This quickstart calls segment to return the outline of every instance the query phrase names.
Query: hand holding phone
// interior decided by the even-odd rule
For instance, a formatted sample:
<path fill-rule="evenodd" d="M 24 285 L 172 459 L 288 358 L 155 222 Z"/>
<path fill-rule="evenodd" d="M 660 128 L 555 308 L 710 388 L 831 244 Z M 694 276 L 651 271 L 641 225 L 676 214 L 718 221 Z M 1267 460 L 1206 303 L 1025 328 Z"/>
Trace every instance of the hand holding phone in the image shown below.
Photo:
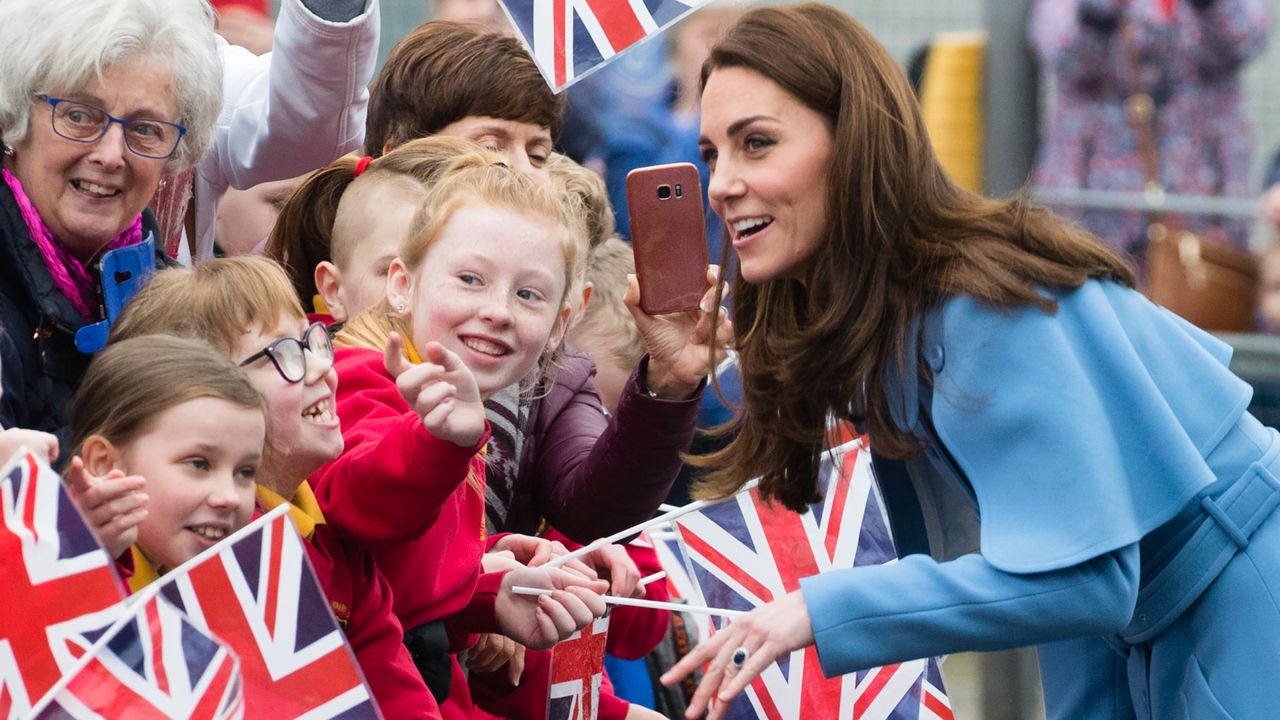
<path fill-rule="evenodd" d="M 695 166 L 689 163 L 678 163 L 641 168 L 631 171 L 626 180 L 632 244 L 640 293 L 640 307 L 646 314 L 655 315 L 695 310 L 707 289 L 708 254 L 705 235 L 705 221 L 699 175 Z"/>

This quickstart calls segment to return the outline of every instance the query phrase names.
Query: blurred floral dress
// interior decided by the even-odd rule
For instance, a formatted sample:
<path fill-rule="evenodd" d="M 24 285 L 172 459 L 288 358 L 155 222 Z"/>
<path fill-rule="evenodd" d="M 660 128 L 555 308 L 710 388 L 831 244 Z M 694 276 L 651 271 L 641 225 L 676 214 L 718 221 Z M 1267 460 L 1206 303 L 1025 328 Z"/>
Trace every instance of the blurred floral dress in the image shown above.
<path fill-rule="evenodd" d="M 1264 49 L 1268 25 L 1265 0 L 1036 0 L 1029 24 L 1030 40 L 1040 61 L 1047 91 L 1038 162 L 1032 180 L 1040 188 L 1139 191 L 1145 187 L 1144 164 L 1136 135 L 1125 116 L 1125 99 L 1136 92 L 1146 93 L 1154 100 L 1160 179 L 1168 193 L 1252 197 L 1255 193 L 1249 182 L 1252 140 L 1241 99 L 1241 69 Z M 1059 209 L 1140 262 L 1145 250 L 1146 219 L 1138 212 L 1063 208 Z M 1183 218 L 1187 228 L 1245 248 L 1249 229 L 1247 221 L 1200 216 Z"/>

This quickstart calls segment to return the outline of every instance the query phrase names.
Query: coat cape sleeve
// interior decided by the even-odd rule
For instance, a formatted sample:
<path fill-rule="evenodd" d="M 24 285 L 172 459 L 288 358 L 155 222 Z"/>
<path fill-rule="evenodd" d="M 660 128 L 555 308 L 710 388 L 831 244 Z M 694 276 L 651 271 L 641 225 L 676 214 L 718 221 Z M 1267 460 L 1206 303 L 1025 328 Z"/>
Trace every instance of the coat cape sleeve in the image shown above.
<path fill-rule="evenodd" d="M 1032 307 L 996 308 L 966 296 L 954 297 L 932 312 L 941 314 L 941 322 L 926 322 L 921 351 L 935 374 L 928 409 L 937 436 L 973 487 L 981 518 L 981 553 L 993 566 L 1010 573 L 1031 573 L 1065 568 L 1131 544 L 1172 517 L 1204 487 L 1216 480 L 1205 458 L 1245 412 L 1252 393 L 1250 387 L 1227 369 L 1231 348 L 1131 290 L 1109 282 L 1089 281 L 1077 290 L 1044 291 L 1059 302 L 1057 313 L 1049 314 Z"/>

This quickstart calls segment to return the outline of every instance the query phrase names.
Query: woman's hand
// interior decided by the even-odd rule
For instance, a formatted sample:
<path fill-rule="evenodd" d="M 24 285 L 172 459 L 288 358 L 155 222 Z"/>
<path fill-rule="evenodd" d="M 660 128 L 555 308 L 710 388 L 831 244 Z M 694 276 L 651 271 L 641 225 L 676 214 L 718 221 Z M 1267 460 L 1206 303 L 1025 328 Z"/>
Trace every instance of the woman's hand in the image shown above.
<path fill-rule="evenodd" d="M 775 660 L 815 642 L 808 611 L 801 592 L 797 590 L 736 619 L 708 640 L 700 644 L 659 679 L 665 686 L 673 685 L 709 661 L 702 680 L 686 712 L 686 718 L 701 718 L 705 711 L 707 720 L 715 720 L 722 717 L 730 701 L 745 689 L 747 685 Z M 745 658 L 740 667 L 732 661 L 740 649 L 745 650 Z"/>
<path fill-rule="evenodd" d="M 699 310 L 651 316 L 640 310 L 640 287 L 634 275 L 628 277 L 629 286 L 624 301 L 634 318 L 649 355 L 649 360 L 645 386 L 659 397 L 672 400 L 689 398 L 706 376 L 712 372 L 733 339 L 732 325 L 722 308 L 717 315 L 717 328 L 711 327 L 711 313 L 719 280 L 719 266 L 709 265 L 707 275 L 709 288 L 701 301 Z M 713 347 L 715 351 L 714 361 L 711 354 Z"/>
<path fill-rule="evenodd" d="M 513 686 L 518 686 L 525 667 L 525 648 L 514 640 L 498 634 L 481 634 L 475 644 L 467 653 L 467 671 L 486 672 L 495 672 L 505 665 L 507 669 L 507 681 Z"/>
<path fill-rule="evenodd" d="M 104 476 L 94 476 L 85 468 L 82 458 L 73 457 L 66 476 L 68 493 L 112 559 L 118 558 L 136 542 L 139 524 L 146 517 L 148 497 L 145 493 L 145 479 L 138 475 L 126 476 L 121 470 L 113 470 Z"/>
<path fill-rule="evenodd" d="M 393 332 L 389 337 L 384 353 L 384 366 L 394 380 L 401 395 L 422 420 L 424 427 L 434 436 L 465 448 L 474 446 L 483 434 L 485 427 L 485 412 L 474 376 L 457 355 L 435 342 L 427 343 L 422 349 L 423 363 L 415 365 L 405 358 L 402 349 L 403 342 L 398 334 Z"/>
<path fill-rule="evenodd" d="M 559 568 L 527 568 L 511 571 L 504 576 L 496 601 L 495 610 L 500 627 L 504 635 L 532 649 L 544 651 L 604 614 L 605 605 L 601 595 L 609 586 L 605 581 L 588 579 Z M 550 595 L 518 595 L 511 592 L 513 585 L 554 590 Z"/>

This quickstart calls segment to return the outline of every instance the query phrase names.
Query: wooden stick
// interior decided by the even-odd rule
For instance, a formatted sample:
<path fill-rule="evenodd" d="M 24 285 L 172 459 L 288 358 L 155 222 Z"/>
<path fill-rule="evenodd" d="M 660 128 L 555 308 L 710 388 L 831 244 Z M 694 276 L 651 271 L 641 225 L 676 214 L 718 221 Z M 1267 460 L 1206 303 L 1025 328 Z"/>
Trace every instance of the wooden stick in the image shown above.
<path fill-rule="evenodd" d="M 663 602 L 604 595 L 603 599 L 607 604 L 669 610 L 677 612 L 681 611 L 714 615 L 726 617 L 735 617 L 746 614 L 742 611 L 706 607 L 681 603 Z M 513 594 L 537 596 L 538 595 L 549 595 L 554 592 L 550 589 L 519 586 L 513 586 L 511 590 Z"/>

